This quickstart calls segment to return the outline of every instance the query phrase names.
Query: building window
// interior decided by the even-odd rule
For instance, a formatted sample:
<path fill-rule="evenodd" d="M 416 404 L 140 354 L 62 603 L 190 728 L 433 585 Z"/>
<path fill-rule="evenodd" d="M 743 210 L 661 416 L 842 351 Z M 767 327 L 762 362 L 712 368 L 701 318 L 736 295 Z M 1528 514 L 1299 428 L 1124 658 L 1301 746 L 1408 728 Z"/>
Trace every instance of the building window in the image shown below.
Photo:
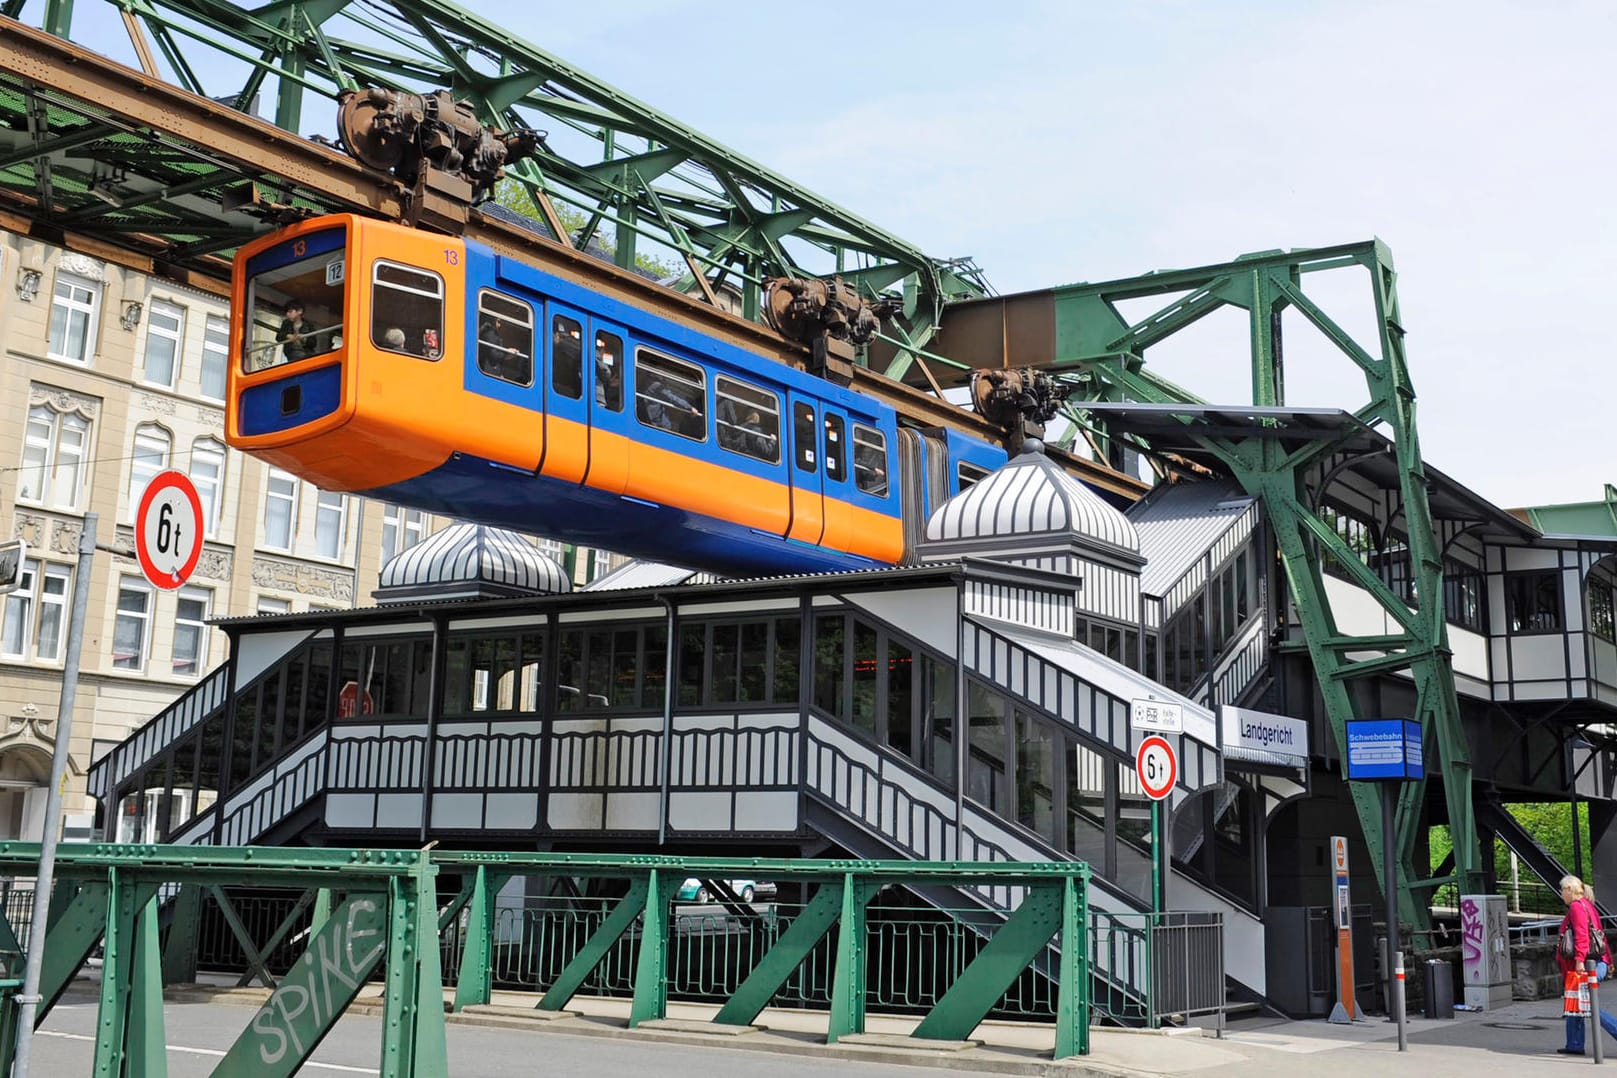
<path fill-rule="evenodd" d="M 228 347 L 229 325 L 228 318 L 220 315 L 208 315 L 206 319 L 201 359 L 200 390 L 202 395 L 210 399 L 222 401 L 226 393 L 226 375 L 228 360 Z"/>
<path fill-rule="evenodd" d="M 290 550 L 295 532 L 299 481 L 293 476 L 279 469 L 271 468 L 268 475 L 266 491 L 264 521 L 264 542 L 267 547 L 283 550 Z"/>
<path fill-rule="evenodd" d="M 24 564 L 16 589 L 5 596 L 3 623 L 0 627 L 0 657 L 48 662 L 60 662 L 63 634 L 66 623 L 66 607 L 71 570 L 65 566 L 45 564 L 41 575 L 41 562 L 29 558 Z"/>
<path fill-rule="evenodd" d="M 1561 601 L 1560 574 L 1552 570 L 1535 572 L 1508 574 L 1504 577 L 1508 625 L 1513 634 L 1560 632 L 1564 625 Z"/>
<path fill-rule="evenodd" d="M 394 557 L 417 543 L 426 536 L 427 514 L 423 511 L 390 505 L 384 511 L 382 534 L 382 561 L 384 565 Z"/>
<path fill-rule="evenodd" d="M 1608 642 L 1617 643 L 1617 619 L 1614 619 L 1614 599 L 1612 586 L 1606 582 L 1594 579 L 1589 586 L 1590 632 Z"/>
<path fill-rule="evenodd" d="M 605 576 L 611 571 L 610 564 L 610 553 L 596 548 L 592 553 L 591 572 L 591 581 Z"/>
<path fill-rule="evenodd" d="M 225 447 L 214 438 L 199 438 L 192 445 L 190 476 L 198 493 L 203 512 L 204 536 L 212 537 L 218 529 L 220 493 L 224 476 L 225 460 Z"/>
<path fill-rule="evenodd" d="M 260 596 L 256 603 L 256 613 L 260 615 L 269 615 L 290 613 L 291 608 L 290 600 L 266 596 Z"/>
<path fill-rule="evenodd" d="M 188 588 L 181 590 L 177 598 L 173 653 L 173 671 L 176 676 L 196 677 L 206 668 L 209 630 L 206 622 L 211 602 L 211 592 L 204 589 Z"/>
<path fill-rule="evenodd" d="M 318 495 L 315 529 L 316 548 L 319 556 L 334 560 L 340 558 L 343 551 L 347 502 L 345 494 L 321 491 Z"/>
<path fill-rule="evenodd" d="M 125 576 L 120 579 L 113 645 L 113 667 L 120 670 L 141 671 L 145 666 L 148 643 L 148 623 L 150 619 L 151 590 L 137 578 Z"/>
<path fill-rule="evenodd" d="M 134 520 L 137 516 L 141 500 L 149 484 L 156 476 L 167 468 L 171 441 L 168 433 L 157 425 L 145 424 L 136 428 L 131 456 L 131 467 L 128 506 L 128 518 Z"/>
<path fill-rule="evenodd" d="M 182 349 L 185 309 L 175 304 L 160 300 L 153 300 L 148 307 L 144 376 L 147 383 L 170 389 L 174 386 Z"/>
<path fill-rule="evenodd" d="M 49 406 L 37 405 L 29 409 L 17 498 L 21 500 L 64 509 L 74 509 L 79 505 L 90 424 L 87 419 L 75 412 L 59 412 Z"/>
<path fill-rule="evenodd" d="M 96 318 L 101 286 L 94 282 L 65 273 L 59 273 L 56 279 L 48 337 L 48 356 L 80 363 L 87 363 L 94 352 L 96 341 Z"/>

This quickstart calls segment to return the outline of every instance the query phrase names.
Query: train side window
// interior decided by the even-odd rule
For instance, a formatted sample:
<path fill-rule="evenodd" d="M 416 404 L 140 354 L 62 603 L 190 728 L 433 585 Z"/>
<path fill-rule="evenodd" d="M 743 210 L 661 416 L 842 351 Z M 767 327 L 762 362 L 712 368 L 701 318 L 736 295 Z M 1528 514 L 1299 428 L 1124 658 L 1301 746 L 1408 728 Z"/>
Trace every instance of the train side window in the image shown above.
<path fill-rule="evenodd" d="M 846 464 L 845 426 L 843 418 L 836 415 L 827 415 L 825 419 L 825 466 L 827 478 L 837 482 L 845 481 L 847 475 Z"/>
<path fill-rule="evenodd" d="M 706 404 L 705 373 L 702 368 L 640 347 L 636 354 L 635 369 L 637 417 L 642 424 L 697 441 L 704 441 L 706 436 Z"/>
<path fill-rule="evenodd" d="M 775 394 L 746 383 L 720 375 L 715 380 L 717 439 L 721 448 L 772 464 L 780 461 L 779 439 L 780 411 L 779 399 Z"/>
<path fill-rule="evenodd" d="M 597 405 L 611 412 L 621 412 L 623 408 L 623 368 L 624 354 L 622 340 L 614 334 L 597 331 L 594 342 L 595 380 L 595 397 Z"/>
<path fill-rule="evenodd" d="M 817 427 L 813 407 L 803 403 L 794 403 L 793 412 L 795 450 L 797 467 L 802 471 L 813 472 L 817 470 Z"/>
<path fill-rule="evenodd" d="M 583 351 L 582 328 L 578 320 L 557 314 L 553 319 L 552 356 L 552 388 L 557 395 L 577 400 L 583 396 Z"/>
<path fill-rule="evenodd" d="M 378 259 L 373 270 L 371 341 L 379 349 L 436 360 L 443 355 L 444 283 L 438 274 Z"/>
<path fill-rule="evenodd" d="M 490 377 L 528 387 L 533 381 L 533 311 L 528 305 L 486 289 L 480 291 L 478 297 L 478 338 L 477 359 L 479 370 Z"/>
<path fill-rule="evenodd" d="M 957 476 L 959 491 L 963 492 L 968 488 L 987 476 L 989 473 L 988 469 L 970 463 L 962 462 L 957 465 Z"/>
<path fill-rule="evenodd" d="M 860 491 L 878 497 L 886 497 L 889 489 L 888 476 L 888 456 L 885 436 L 875 428 L 855 423 L 853 427 L 853 467 L 856 486 Z"/>

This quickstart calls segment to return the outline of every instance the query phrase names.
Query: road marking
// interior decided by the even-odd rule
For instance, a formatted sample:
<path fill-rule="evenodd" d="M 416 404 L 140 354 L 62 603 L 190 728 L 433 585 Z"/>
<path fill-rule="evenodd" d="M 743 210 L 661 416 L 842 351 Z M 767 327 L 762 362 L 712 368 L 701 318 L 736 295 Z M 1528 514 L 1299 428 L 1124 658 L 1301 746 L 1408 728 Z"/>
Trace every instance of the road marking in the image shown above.
<path fill-rule="evenodd" d="M 376 1075 L 381 1074 L 377 1069 L 325 1063 L 311 1061 L 303 1064 L 303 1067 L 320 1069 L 353 1074 Z M 225 1051 L 183 1046 L 169 1045 L 166 1049 L 171 1052 L 179 1052 L 211 1057 L 224 1057 Z M 35 1035 L 91 1042 L 97 1040 L 93 1036 L 60 1031 L 38 1030 Z"/>

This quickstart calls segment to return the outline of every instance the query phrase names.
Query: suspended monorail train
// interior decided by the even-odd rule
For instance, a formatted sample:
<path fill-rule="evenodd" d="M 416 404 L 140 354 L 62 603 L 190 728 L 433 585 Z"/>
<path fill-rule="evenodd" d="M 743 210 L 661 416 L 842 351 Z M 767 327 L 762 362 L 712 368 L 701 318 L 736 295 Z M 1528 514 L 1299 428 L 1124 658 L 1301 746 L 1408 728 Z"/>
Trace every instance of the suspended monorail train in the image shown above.
<path fill-rule="evenodd" d="M 900 428 L 892 407 L 749 350 L 717 333 L 694 329 L 472 242 L 346 214 L 303 221 L 253 241 L 235 256 L 228 442 L 319 486 L 470 520 L 730 575 L 867 568 L 905 561 L 933 508 L 1006 460 L 1003 448 L 951 430 Z"/>

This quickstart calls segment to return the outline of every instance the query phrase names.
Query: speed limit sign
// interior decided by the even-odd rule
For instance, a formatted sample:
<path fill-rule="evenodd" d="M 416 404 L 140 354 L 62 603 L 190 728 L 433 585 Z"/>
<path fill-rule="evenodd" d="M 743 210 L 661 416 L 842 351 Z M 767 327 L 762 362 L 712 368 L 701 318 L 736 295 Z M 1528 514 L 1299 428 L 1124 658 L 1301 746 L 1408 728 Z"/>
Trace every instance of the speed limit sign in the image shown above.
<path fill-rule="evenodd" d="M 183 472 L 169 470 L 158 474 L 149 483 L 141 499 L 135 522 L 136 553 L 144 575 L 155 587 L 171 590 L 183 585 L 196 567 L 202 550 L 204 533 L 201 502 L 195 487 Z"/>
<path fill-rule="evenodd" d="M 1142 741 L 1137 752 L 1136 763 L 1137 775 L 1144 793 L 1153 801 L 1162 801 L 1170 795 L 1177 780 L 1177 758 L 1171 743 L 1165 738 L 1158 736 L 1149 736 Z"/>

